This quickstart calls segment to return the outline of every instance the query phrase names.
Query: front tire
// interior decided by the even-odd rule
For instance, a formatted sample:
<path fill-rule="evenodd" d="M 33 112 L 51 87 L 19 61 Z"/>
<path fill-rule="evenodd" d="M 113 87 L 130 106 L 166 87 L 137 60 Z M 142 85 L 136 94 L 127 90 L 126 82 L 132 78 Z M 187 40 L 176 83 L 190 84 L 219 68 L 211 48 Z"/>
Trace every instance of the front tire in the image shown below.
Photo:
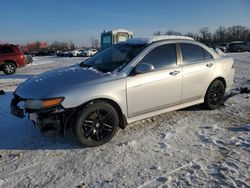
<path fill-rule="evenodd" d="M 86 105 L 79 114 L 75 125 L 75 133 L 77 138 L 80 143 L 86 146 L 90 147 L 99 146 L 104 144 L 111 140 L 112 138 L 115 134 L 118 128 L 119 122 L 119 118 L 117 113 L 115 109 L 109 104 L 105 102 L 101 101 L 100 102 L 96 102 L 92 104 Z"/>
<path fill-rule="evenodd" d="M 214 80 L 210 85 L 206 93 L 204 103 L 205 108 L 211 110 L 218 108 L 222 103 L 223 105 L 223 100 L 225 92 L 225 86 L 223 82 L 219 80 Z"/>
<path fill-rule="evenodd" d="M 14 74 L 16 71 L 16 65 L 14 63 L 10 62 L 7 62 L 2 65 L 2 69 L 5 74 Z"/>

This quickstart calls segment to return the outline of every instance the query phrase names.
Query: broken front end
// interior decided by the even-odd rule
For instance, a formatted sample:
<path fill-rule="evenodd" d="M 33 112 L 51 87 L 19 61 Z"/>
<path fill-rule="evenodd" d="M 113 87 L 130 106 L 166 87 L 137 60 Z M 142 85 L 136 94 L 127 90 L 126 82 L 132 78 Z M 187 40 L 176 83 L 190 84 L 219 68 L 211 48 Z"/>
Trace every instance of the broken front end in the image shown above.
<path fill-rule="evenodd" d="M 75 110 L 71 109 L 64 109 L 61 105 L 61 104 L 64 99 L 63 97 L 46 99 L 41 100 L 27 99 L 22 98 L 14 93 L 14 96 L 11 102 L 11 113 L 16 116 L 20 118 L 24 118 L 28 113 L 28 117 L 33 123 L 36 127 L 39 127 L 42 132 L 50 130 L 58 130 L 59 134 L 64 137 L 65 129 L 72 126 L 70 125 L 74 122 L 70 120 L 72 118 L 75 113 Z"/>

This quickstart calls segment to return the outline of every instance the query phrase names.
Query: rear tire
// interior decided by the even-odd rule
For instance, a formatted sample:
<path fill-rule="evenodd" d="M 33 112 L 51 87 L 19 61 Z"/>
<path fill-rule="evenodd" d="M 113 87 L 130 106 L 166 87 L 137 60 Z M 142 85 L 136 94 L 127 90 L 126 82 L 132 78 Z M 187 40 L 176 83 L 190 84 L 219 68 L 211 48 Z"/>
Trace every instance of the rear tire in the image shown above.
<path fill-rule="evenodd" d="M 210 85 L 206 93 L 204 103 L 205 108 L 211 110 L 218 108 L 222 103 L 223 105 L 223 100 L 225 92 L 225 86 L 223 82 L 219 80 L 214 80 Z"/>
<path fill-rule="evenodd" d="M 7 62 L 2 65 L 2 69 L 5 74 L 14 74 L 16 72 L 16 68 L 17 68 L 15 64 L 11 62 Z"/>
<path fill-rule="evenodd" d="M 74 128 L 76 136 L 79 142 L 84 145 L 90 147 L 99 146 L 104 144 L 111 140 L 112 138 L 115 134 L 118 128 L 119 122 L 119 118 L 117 113 L 113 106 L 108 103 L 101 101 L 100 101 L 90 105 L 87 105 L 82 109 L 77 118 L 77 120 Z"/>

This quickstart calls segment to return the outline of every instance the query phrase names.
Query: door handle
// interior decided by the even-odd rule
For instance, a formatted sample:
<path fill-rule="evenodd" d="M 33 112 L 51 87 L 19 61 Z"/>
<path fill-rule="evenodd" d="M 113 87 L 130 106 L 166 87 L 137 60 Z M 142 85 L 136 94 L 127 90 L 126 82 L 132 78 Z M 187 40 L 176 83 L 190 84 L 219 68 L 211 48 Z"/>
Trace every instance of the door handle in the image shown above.
<path fill-rule="evenodd" d="M 175 71 L 168 73 L 173 76 L 175 76 L 181 72 L 179 71 Z"/>
<path fill-rule="evenodd" d="M 207 63 L 206 66 L 210 68 L 211 67 L 213 66 L 213 63 Z"/>

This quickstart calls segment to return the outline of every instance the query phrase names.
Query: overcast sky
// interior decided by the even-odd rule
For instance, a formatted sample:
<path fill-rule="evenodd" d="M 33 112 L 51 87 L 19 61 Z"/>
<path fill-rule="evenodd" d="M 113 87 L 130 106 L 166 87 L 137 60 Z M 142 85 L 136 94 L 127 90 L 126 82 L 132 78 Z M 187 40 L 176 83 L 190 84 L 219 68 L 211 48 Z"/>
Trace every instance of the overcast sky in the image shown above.
<path fill-rule="evenodd" d="M 170 30 L 174 30 L 184 33 L 189 31 L 196 32 L 202 27 L 207 26 L 213 31 L 220 26 L 244 25 L 250 28 L 250 0 L 156 0 L 108 0 L 104 1 L 100 0 L 1 0 L 0 7 L 0 42 L 16 43 L 21 44 L 38 40 L 47 41 L 50 43 L 56 40 L 66 42 L 71 40 L 78 45 L 89 45 L 91 36 L 100 39 L 100 33 L 105 29 L 105 31 L 120 28 L 124 28 L 134 32 L 135 37 L 152 35 L 154 32 L 159 30 L 163 32 Z"/>

